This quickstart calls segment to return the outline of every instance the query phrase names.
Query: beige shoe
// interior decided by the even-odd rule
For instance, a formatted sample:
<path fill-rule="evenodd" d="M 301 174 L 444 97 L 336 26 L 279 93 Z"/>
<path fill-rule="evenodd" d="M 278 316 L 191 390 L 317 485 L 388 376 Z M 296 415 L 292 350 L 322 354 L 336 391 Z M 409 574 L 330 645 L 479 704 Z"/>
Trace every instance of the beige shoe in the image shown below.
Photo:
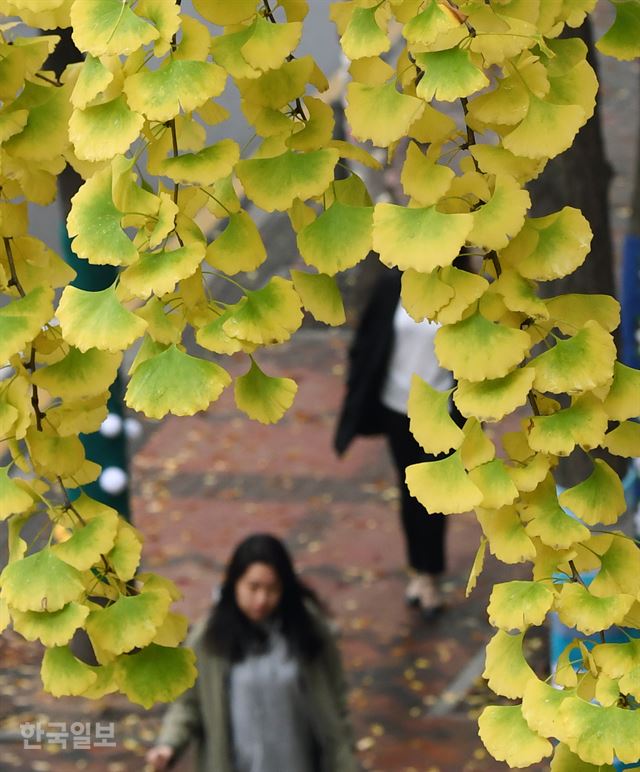
<path fill-rule="evenodd" d="M 444 608 L 443 598 L 439 586 L 439 576 L 425 573 L 416 574 L 415 583 L 412 588 L 415 594 L 415 598 L 414 605 L 418 606 L 424 619 L 431 619 Z"/>

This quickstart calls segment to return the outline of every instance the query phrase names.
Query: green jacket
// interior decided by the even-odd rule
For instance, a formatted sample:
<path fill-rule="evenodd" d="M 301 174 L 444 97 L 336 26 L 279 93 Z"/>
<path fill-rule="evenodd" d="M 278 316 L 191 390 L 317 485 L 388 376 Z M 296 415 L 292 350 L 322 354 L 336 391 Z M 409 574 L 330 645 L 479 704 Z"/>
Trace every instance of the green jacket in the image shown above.
<path fill-rule="evenodd" d="M 197 744 L 197 772 L 233 772 L 229 718 L 228 688 L 230 665 L 226 659 L 213 655 L 204 648 L 203 635 L 206 622 L 202 620 L 196 624 L 187 638 L 186 645 L 192 648 L 196 655 L 199 674 L 195 685 L 170 705 L 165 715 L 157 743 L 175 747 L 178 757 L 193 738 Z M 333 636 L 326 622 L 317 620 L 325 643 L 322 653 L 311 662 L 302 664 L 302 678 L 304 687 L 308 695 L 312 718 L 321 750 L 321 772 L 357 772 L 358 766 L 353 750 L 353 740 L 347 714 L 346 694 L 347 690 L 339 653 Z"/>

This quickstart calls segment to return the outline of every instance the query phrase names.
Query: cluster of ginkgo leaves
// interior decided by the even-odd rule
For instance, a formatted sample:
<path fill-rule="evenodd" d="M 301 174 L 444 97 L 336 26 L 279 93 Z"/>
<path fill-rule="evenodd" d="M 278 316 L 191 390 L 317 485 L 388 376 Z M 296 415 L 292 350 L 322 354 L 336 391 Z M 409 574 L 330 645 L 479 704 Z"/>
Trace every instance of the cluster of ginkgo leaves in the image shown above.
<path fill-rule="evenodd" d="M 244 356 L 247 371 L 233 382 L 236 403 L 250 418 L 274 423 L 292 406 L 297 384 L 265 374 L 254 356 L 261 348 L 285 342 L 300 327 L 304 309 L 330 325 L 345 319 L 335 274 L 353 267 L 374 248 L 384 264 L 402 269 L 402 300 L 411 317 L 439 321 L 436 354 L 457 379 L 452 398 L 467 421 L 460 430 L 448 416 L 448 398 L 415 377 L 410 398 L 411 429 L 426 451 L 450 455 L 406 470 L 410 491 L 431 511 L 476 513 L 484 534 L 469 584 L 471 592 L 487 549 L 506 563 L 532 562 L 531 580 L 500 583 L 492 592 L 488 615 L 498 631 L 488 646 L 485 674 L 492 689 L 515 703 L 483 711 L 479 734 L 492 754 L 512 766 L 527 766 L 553 754 L 552 772 L 609 770 L 615 756 L 629 763 L 640 757 L 640 639 L 607 643 L 609 627 L 640 628 L 640 552 L 634 542 L 612 527 L 625 509 L 622 483 L 597 448 L 625 457 L 640 456 L 640 373 L 618 363 L 612 333 L 619 324 L 619 304 L 607 296 L 570 294 L 541 300 L 536 284 L 571 274 L 588 255 L 592 231 L 574 207 L 533 219 L 525 185 L 566 148 L 593 113 L 598 84 L 581 40 L 560 33 L 581 24 L 597 0 L 345 0 L 330 7 L 343 50 L 350 62 L 346 113 L 353 137 L 404 155 L 401 182 L 409 204 L 374 203 L 356 172 L 337 180 L 334 172 L 341 157 L 376 168 L 380 164 L 361 147 L 334 139 L 334 114 L 322 96 L 329 83 L 311 56 L 297 56 L 308 0 L 194 0 L 197 19 L 169 0 L 0 0 L 0 11 L 41 29 L 68 27 L 85 60 L 68 66 L 59 80 L 43 66 L 58 40 L 57 35 L 21 36 L 12 21 L 0 25 L 0 284 L 0 365 L 8 365 L 0 385 L 0 437 L 12 460 L 0 470 L 0 518 L 8 522 L 9 563 L 0 576 L 0 624 L 45 644 L 42 681 L 51 694 L 97 697 L 118 689 L 145 706 L 177 696 L 196 679 L 192 652 L 179 648 L 187 621 L 170 610 L 177 588 L 159 575 L 138 572 L 142 537 L 112 510 L 84 495 L 72 503 L 65 491 L 96 479 L 100 468 L 86 459 L 77 434 L 97 430 L 105 417 L 107 393 L 129 345 L 143 339 L 129 372 L 126 403 L 151 418 L 206 410 L 232 382 L 223 358 Z M 119 266 L 118 280 L 99 293 L 69 286 L 75 274 L 51 249 L 28 233 L 27 202 L 45 205 L 55 200 L 57 176 L 68 162 L 86 180 L 73 200 L 67 224 L 76 254 L 92 264 Z M 273 277 L 256 291 L 242 287 L 243 276 L 267 261 L 267 251 L 242 196 L 261 209 L 288 213 L 307 270 Z M 554 609 L 565 623 L 598 640 L 595 648 L 576 640 L 561 656 L 553 687 L 535 676 L 523 655 L 523 638 Z M 615 21 L 597 47 L 624 60 L 640 56 L 640 0 L 614 0 Z M 218 101 L 231 78 L 256 137 L 246 149 L 229 137 L 208 145 L 207 130 L 229 116 Z M 553 473 L 558 458 L 580 449 L 592 458 L 592 472 L 583 482 L 558 495 Z M 483 427 L 527 405 L 530 415 L 496 447 Z M 87 665 L 68 646 L 79 627 L 87 631 L 99 665 Z M 208 273 L 234 284 L 238 299 L 230 304 L 211 296 Z M 44 512 L 47 547 L 23 539 L 23 526 Z M 207 209 L 222 225 L 210 241 L 196 219 Z M 182 342 L 190 327 L 200 348 L 219 356 L 190 356 Z M 461 251 L 477 257 L 476 274 L 451 265 Z M 403 50 L 392 65 L 383 58 L 399 35 Z M 598 575 L 588 587 L 582 575 L 595 569 Z"/>

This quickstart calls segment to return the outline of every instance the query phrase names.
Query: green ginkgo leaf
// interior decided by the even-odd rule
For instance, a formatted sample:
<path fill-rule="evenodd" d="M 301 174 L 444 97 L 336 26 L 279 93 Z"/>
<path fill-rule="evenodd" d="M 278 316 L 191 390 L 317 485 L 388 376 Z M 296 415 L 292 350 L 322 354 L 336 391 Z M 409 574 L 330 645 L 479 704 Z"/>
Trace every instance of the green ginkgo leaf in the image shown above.
<path fill-rule="evenodd" d="M 211 51 L 215 62 L 223 67 L 234 79 L 258 78 L 261 73 L 260 69 L 249 64 L 242 53 L 242 47 L 251 39 L 253 31 L 253 24 L 225 34 L 217 35 L 211 39 Z"/>
<path fill-rule="evenodd" d="M 103 650 L 118 655 L 130 651 L 135 648 L 142 648 L 151 642 L 167 614 L 172 599 L 165 591 L 146 591 L 134 596 L 121 596 L 113 605 L 91 611 L 85 625 L 91 640 Z"/>
<path fill-rule="evenodd" d="M 366 8 L 356 6 L 347 25 L 345 30 L 340 39 L 343 52 L 349 59 L 354 60 L 365 57 L 377 56 L 389 50 L 391 43 L 385 30 L 381 28 L 378 17 L 385 11 L 378 6 Z"/>
<path fill-rule="evenodd" d="M 459 448 L 464 439 L 465 435 L 452 419 L 449 410 L 449 398 L 452 390 L 440 391 L 433 388 L 415 373 L 412 377 L 408 403 L 408 412 L 411 432 L 427 453 L 435 455 Z"/>
<path fill-rule="evenodd" d="M 102 104 L 74 110 L 69 123 L 69 137 L 74 146 L 76 156 L 81 160 L 96 161 L 107 160 L 118 154 L 124 154 L 138 137 L 144 123 L 143 117 L 129 108 L 123 96 L 122 95 Z"/>
<path fill-rule="evenodd" d="M 534 388 L 541 392 L 549 392 L 557 394 L 589 391 L 611 381 L 616 354 L 616 347 L 612 336 L 595 321 L 588 321 L 583 328 L 571 338 L 556 341 L 555 346 L 536 357 L 531 364 L 535 372 Z"/>
<path fill-rule="evenodd" d="M 632 60 L 640 56 L 640 9 L 637 2 L 633 0 L 614 3 L 616 16 L 612 25 L 604 35 L 596 42 L 596 46 L 600 52 L 608 56 L 612 56 L 620 60 Z"/>
<path fill-rule="evenodd" d="M 72 602 L 55 612 L 34 611 L 22 612 L 13 609 L 12 618 L 13 626 L 16 631 L 28 641 L 38 640 L 47 647 L 63 646 L 70 641 L 76 629 L 82 627 L 89 612 L 87 606 Z"/>
<path fill-rule="evenodd" d="M 523 277 L 515 269 L 507 269 L 502 271 L 500 277 L 491 284 L 490 292 L 498 294 L 502 299 L 506 307 L 513 312 L 521 312 L 532 318 L 546 320 L 550 315 L 545 303 L 537 296 L 535 284 Z"/>
<path fill-rule="evenodd" d="M 313 274 L 291 269 L 291 275 L 295 289 L 299 296 L 305 309 L 311 313 L 316 320 L 332 326 L 337 326 L 343 324 L 346 318 L 341 294 L 336 281 L 333 277 L 323 273 Z"/>
<path fill-rule="evenodd" d="M 229 220 L 224 230 L 208 246 L 206 252 L 206 260 L 213 267 L 231 276 L 239 272 L 247 272 L 256 270 L 268 256 L 258 229 L 255 223 L 247 212 L 242 210 L 229 216 Z"/>
<path fill-rule="evenodd" d="M 503 146 L 514 154 L 534 159 L 555 157 L 570 147 L 576 134 L 588 118 L 582 107 L 574 104 L 554 104 L 531 94 L 529 98 L 529 108 L 526 116 L 517 127 L 503 137 Z"/>
<path fill-rule="evenodd" d="M 159 297 L 173 291 L 178 281 L 193 275 L 205 256 L 205 249 L 203 244 L 195 242 L 173 250 L 168 250 L 142 255 L 138 262 L 128 267 L 120 276 L 120 284 L 122 291 L 130 297 L 146 298 L 153 293 Z"/>
<path fill-rule="evenodd" d="M 593 657 L 598 668 L 604 673 L 610 677 L 616 679 L 620 679 L 628 672 L 637 668 L 640 664 L 640 639 L 631 638 L 625 643 L 611 643 L 597 644 L 592 650 Z"/>
<path fill-rule="evenodd" d="M 615 768 L 610 765 L 593 765 L 586 762 L 570 751 L 568 747 L 561 743 L 556 746 L 554 754 L 550 767 L 550 772 L 615 772 Z M 554 687 L 548 687 L 550 690 Z"/>
<path fill-rule="evenodd" d="M 401 174 L 401 182 L 405 193 L 424 206 L 431 206 L 437 203 L 440 198 L 446 194 L 455 175 L 454 171 L 445 165 L 439 164 L 423 155 L 416 143 L 410 142 L 408 146 Z"/>
<path fill-rule="evenodd" d="M 614 596 L 604 597 L 597 597 L 587 588 L 576 582 L 570 582 L 563 585 L 561 593 L 555 602 L 555 607 L 562 622 L 568 626 L 577 628 L 580 632 L 589 635 L 621 623 L 634 602 L 634 597 L 627 594 L 619 593 Z"/>
<path fill-rule="evenodd" d="M 433 99 L 449 102 L 471 95 L 489 85 L 489 81 L 483 70 L 474 64 L 471 53 L 467 50 L 458 47 L 450 49 L 415 54 L 416 63 L 425 72 L 416 89 L 417 96 L 429 102 Z"/>
<path fill-rule="evenodd" d="M 401 291 L 402 303 L 407 312 L 415 321 L 420 322 L 426 319 L 433 320 L 440 309 L 447 305 L 454 295 L 454 289 L 440 278 L 440 271 L 436 269 L 429 273 L 421 273 L 412 269 L 408 269 L 403 272 L 401 282 Z"/>
<path fill-rule="evenodd" d="M 373 223 L 373 247 L 379 254 L 382 262 L 390 266 L 396 266 L 402 270 L 412 268 L 417 271 L 428 273 L 439 267 L 450 265 L 459 253 L 473 225 L 473 216 L 469 214 L 443 214 L 433 206 L 422 208 L 410 208 L 387 203 L 375 205 Z"/>
<path fill-rule="evenodd" d="M 92 176 L 80 189 L 71 200 L 71 208 L 67 221 L 68 234 L 73 238 L 73 249 L 76 254 L 94 264 L 127 265 L 135 261 L 138 255 L 136 248 L 121 226 L 122 214 L 113 203 L 112 192 L 112 170 L 108 167 Z"/>
<path fill-rule="evenodd" d="M 56 556 L 50 548 L 43 549 L 26 557 L 9 563 L 0 574 L 2 589 L 0 594 L 11 607 L 23 612 L 32 611 L 58 611 L 68 603 L 78 599 L 84 591 L 80 572 Z"/>
<path fill-rule="evenodd" d="M 520 493 L 508 473 L 503 461 L 499 459 L 494 459 L 478 466 L 469 471 L 469 476 L 472 482 L 481 490 L 483 497 L 480 505 L 485 508 L 498 509 L 514 502 Z"/>
<path fill-rule="evenodd" d="M 302 315 L 300 299 L 291 282 L 276 276 L 259 290 L 247 292 L 223 327 L 224 332 L 231 337 L 263 345 L 284 342 L 298 329 L 302 321 Z"/>
<path fill-rule="evenodd" d="M 383 85 L 368 85 L 355 82 L 350 83 L 347 88 L 347 105 L 345 113 L 354 137 L 361 141 L 371 140 L 375 145 L 386 147 L 407 134 L 409 127 L 423 114 L 425 103 L 422 99 L 398 92 L 396 88 L 395 79 Z"/>
<path fill-rule="evenodd" d="M 507 246 L 509 239 L 520 231 L 524 223 L 526 213 L 531 204 L 528 192 L 522 189 L 516 180 L 511 177 L 503 175 L 496 175 L 495 187 L 491 199 L 475 211 L 473 215 L 474 221 L 473 228 L 468 237 L 469 241 L 489 249 L 498 250 Z"/>
<path fill-rule="evenodd" d="M 65 340 L 83 352 L 95 348 L 105 351 L 117 352 L 126 348 L 135 340 L 142 335 L 147 326 L 145 321 L 126 309 L 119 301 L 116 295 L 116 283 L 102 291 L 87 291 L 68 285 L 63 292 L 58 306 L 57 313 Z"/>
<path fill-rule="evenodd" d="M 45 285 L 28 292 L 24 297 L 12 301 L 0 308 L 0 361 L 7 362 L 15 354 L 22 350 L 27 343 L 37 336 L 41 329 L 53 316 L 52 302 L 53 298 L 53 290 Z"/>
<path fill-rule="evenodd" d="M 91 667 L 74 656 L 67 645 L 47 648 L 42 661 L 41 676 L 44 689 L 55 697 L 80 695 L 92 686 L 97 681 L 97 675 Z"/>
<path fill-rule="evenodd" d="M 583 262 L 589 251 L 592 237 L 592 232 L 587 221 L 579 210 L 569 207 L 565 207 L 560 211 L 544 217 L 527 219 L 523 228 L 520 232 L 500 254 L 501 260 L 507 265 L 515 267 L 518 272 L 526 278 L 545 281 L 564 277 L 578 268 Z"/>
<path fill-rule="evenodd" d="M 594 396 L 588 393 L 574 399 L 570 407 L 558 411 L 549 415 L 534 416 L 530 421 L 528 440 L 531 448 L 536 451 L 564 456 L 569 455 L 577 444 L 587 450 L 602 444 L 607 426 L 607 417 L 601 402 Z"/>
<path fill-rule="evenodd" d="M 157 39 L 160 35 L 157 29 L 136 15 L 129 5 L 119 0 L 95 0 L 90 3 L 73 3 L 71 10 L 71 24 L 74 42 L 81 51 L 86 51 L 94 56 L 129 54 Z"/>
<path fill-rule="evenodd" d="M 372 248 L 373 230 L 373 208 L 369 206 L 354 206 L 346 205 L 336 198 L 328 208 L 298 233 L 297 241 L 300 252 L 306 263 L 331 276 L 340 271 L 353 267 L 367 255 Z"/>
<path fill-rule="evenodd" d="M 224 139 L 195 153 L 184 153 L 175 157 L 165 159 L 159 165 L 159 173 L 181 184 L 208 186 L 229 175 L 233 169 L 240 156 L 239 145 L 231 139 Z"/>
<path fill-rule="evenodd" d="M 193 686 L 197 675 L 194 653 L 188 649 L 165 647 L 153 643 L 135 654 L 118 657 L 115 665 L 117 682 L 120 688 L 131 701 L 148 709 L 157 701 L 170 702 L 187 689 Z"/>
<path fill-rule="evenodd" d="M 541 737 L 530 729 L 522 714 L 521 705 L 514 706 L 489 706 L 484 709 L 478 720 L 479 734 L 482 741 L 493 757 L 499 761 L 504 761 L 511 767 L 526 767 L 539 762 L 544 758 L 551 755 L 553 747 L 549 741 Z"/>
<path fill-rule="evenodd" d="M 600 459 L 594 459 L 594 466 L 590 475 L 579 484 L 561 493 L 559 499 L 560 503 L 589 525 L 594 525 L 601 523 L 608 525 L 614 524 L 626 510 L 626 504 L 624 490 L 622 482 L 614 470 L 604 461 Z"/>
<path fill-rule="evenodd" d="M 634 369 L 616 360 L 613 371 L 613 382 L 603 404 L 609 418 L 613 420 L 622 421 L 640 416 L 640 370 Z"/>
<path fill-rule="evenodd" d="M 531 536 L 538 537 L 542 543 L 556 550 L 568 549 L 578 542 L 584 542 L 590 538 L 590 531 L 585 525 L 566 513 L 560 505 L 553 476 L 549 473 L 546 478 L 534 491 L 523 497 L 522 503 L 518 507 L 523 519 L 527 521 L 526 531 Z"/>
<path fill-rule="evenodd" d="M 596 576 L 589 586 L 590 592 L 599 597 L 604 597 L 621 593 L 627 593 L 637 597 L 640 590 L 640 550 L 634 540 L 618 532 L 613 538 L 610 545 L 606 551 L 600 555 L 600 567 Z"/>
<path fill-rule="evenodd" d="M 483 676 L 488 682 L 489 688 L 495 693 L 512 699 L 521 698 L 529 682 L 533 679 L 537 680 L 534 672 L 526 661 L 523 650 L 524 631 L 514 635 L 502 630 L 498 630 L 486 647 L 486 661 Z"/>
<path fill-rule="evenodd" d="M 636 700 L 640 698 L 640 667 L 636 667 L 627 673 L 625 675 L 619 682 L 615 682 L 617 687 L 616 690 L 617 692 L 619 687 L 620 694 L 627 695 L 632 695 Z M 620 695 L 616 695 L 616 702 L 619 696 Z"/>
<path fill-rule="evenodd" d="M 475 382 L 490 379 L 502 378 L 521 362 L 530 347 L 530 338 L 523 330 L 515 329 L 491 322 L 478 312 L 459 322 L 440 328 L 435 337 L 435 351 L 441 365 L 454 373 L 455 377 Z"/>
<path fill-rule="evenodd" d="M 476 509 L 476 515 L 489 544 L 491 553 L 503 562 L 511 564 L 534 560 L 536 553 L 533 543 L 527 534 L 516 509 L 512 504 L 497 510 L 486 509 Z"/>
<path fill-rule="evenodd" d="M 94 348 L 89 349 L 83 352 L 71 345 L 69 351 L 62 359 L 55 363 L 37 370 L 32 377 L 34 384 L 45 389 L 50 395 L 61 397 L 64 401 L 92 397 L 103 393 L 108 390 L 115 379 L 123 356 L 119 352 L 112 353 Z"/>
<path fill-rule="evenodd" d="M 410 18 L 403 28 L 403 34 L 408 43 L 412 44 L 429 45 L 434 42 L 440 33 L 446 32 L 459 26 L 460 21 L 448 7 L 433 0 L 427 0 L 423 10 Z"/>
<path fill-rule="evenodd" d="M 255 106 L 279 110 L 295 99 L 302 97 L 306 89 L 306 85 L 310 80 L 321 91 L 327 88 L 326 81 L 321 84 L 317 77 L 318 72 L 317 66 L 311 56 L 304 56 L 284 63 L 277 69 L 268 71 L 259 76 L 243 80 L 236 80 L 236 84 L 247 103 Z"/>
<path fill-rule="evenodd" d="M 506 631 L 516 630 L 524 632 L 530 626 L 542 625 L 548 612 L 553 604 L 554 594 L 548 587 L 540 582 L 517 580 L 497 584 L 493 587 L 487 610 L 490 624 Z"/>
<path fill-rule="evenodd" d="M 171 57 L 165 65 L 156 70 L 143 70 L 128 77 L 124 84 L 124 91 L 131 109 L 142 114 L 149 120 L 163 122 L 169 121 L 182 111 L 189 112 L 195 110 L 208 100 L 220 95 L 224 89 L 226 81 L 226 72 L 219 66 L 209 62 L 180 60 Z"/>
<path fill-rule="evenodd" d="M 177 415 L 192 415 L 201 410 L 205 410 L 211 402 L 217 400 L 224 388 L 230 384 L 231 379 L 227 372 L 217 364 L 191 356 L 179 350 L 176 345 L 171 345 L 166 350 L 141 363 L 134 372 L 128 385 L 125 400 L 127 405 L 151 418 L 161 418 L 170 413 Z"/>
<path fill-rule="evenodd" d="M 33 499 L 14 479 L 10 478 L 8 473 L 11 467 L 8 466 L 4 467 L 0 467 L 0 521 L 4 520 L 12 515 L 24 512 L 34 505 Z"/>
<path fill-rule="evenodd" d="M 456 405 L 462 414 L 466 417 L 473 416 L 484 422 L 497 422 L 517 408 L 525 404 L 535 376 L 534 369 L 527 367 L 516 369 L 504 377 L 495 379 L 489 379 L 479 382 L 459 380 L 453 398 Z"/>
<path fill-rule="evenodd" d="M 333 177 L 333 171 L 339 157 L 338 150 L 326 148 L 305 153 L 300 153 L 289 150 L 275 157 L 243 160 L 236 165 L 236 172 L 248 197 L 258 206 L 269 212 L 287 210 L 297 197 L 302 200 L 319 195 L 329 186 Z"/>
<path fill-rule="evenodd" d="M 73 105 L 76 109 L 84 110 L 91 101 L 107 88 L 114 78 L 114 74 L 100 59 L 88 53 L 80 69 L 80 72 L 75 84 L 70 98 Z"/>
<path fill-rule="evenodd" d="M 101 555 L 106 554 L 111 550 L 114 544 L 118 527 L 118 514 L 113 510 L 106 508 L 99 516 L 94 517 L 83 525 L 76 525 L 69 539 L 52 547 L 52 552 L 58 557 L 79 571 L 85 571 L 89 569 L 100 560 Z"/>
<path fill-rule="evenodd" d="M 567 698 L 575 695 L 575 691 L 571 689 L 560 689 L 535 678 L 528 682 L 525 689 L 522 702 L 522 713 L 529 726 L 533 730 L 546 737 L 559 737 L 562 733 L 562 728 L 559 710 L 562 704 Z M 577 772 L 578 767 L 572 767 L 565 772 Z"/>
<path fill-rule="evenodd" d="M 196 341 L 199 345 L 208 350 L 220 354 L 225 354 L 229 355 L 240 351 L 244 351 L 250 353 L 255 350 L 256 344 L 251 344 L 226 334 L 223 328 L 225 323 L 232 315 L 237 305 L 229 308 L 219 316 L 198 329 L 196 333 Z"/>
<path fill-rule="evenodd" d="M 235 380 L 234 390 L 236 406 L 251 418 L 265 424 L 276 423 L 292 405 L 297 389 L 297 384 L 292 379 L 271 377 L 266 375 L 252 359 L 249 371 Z"/>
<path fill-rule="evenodd" d="M 428 512 L 450 514 L 465 512 L 479 505 L 482 498 L 482 492 L 471 482 L 462 462 L 460 451 L 456 452 L 441 460 L 420 463 L 412 465 L 406 468 L 406 482 L 410 492 L 425 508 Z"/>
<path fill-rule="evenodd" d="M 129 524 L 120 518 L 118 525 L 118 529 L 114 546 L 107 555 L 109 565 L 113 567 L 119 579 L 124 582 L 131 580 L 134 576 L 140 562 L 142 546 L 141 538 L 137 531 Z"/>
<path fill-rule="evenodd" d="M 600 445 L 608 450 L 615 455 L 630 458 L 635 458 L 640 457 L 640 424 L 635 421 L 624 421 L 615 428 L 607 433 Z"/>

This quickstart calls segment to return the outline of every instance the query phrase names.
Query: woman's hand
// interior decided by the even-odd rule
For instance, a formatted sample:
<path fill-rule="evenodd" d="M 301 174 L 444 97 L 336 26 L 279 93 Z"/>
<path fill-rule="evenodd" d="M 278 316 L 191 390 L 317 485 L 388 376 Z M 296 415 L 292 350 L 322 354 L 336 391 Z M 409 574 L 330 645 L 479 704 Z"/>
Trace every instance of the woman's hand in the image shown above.
<path fill-rule="evenodd" d="M 168 769 L 174 755 L 174 748 L 168 745 L 160 745 L 151 748 L 147 753 L 145 758 L 146 762 L 154 772 L 163 772 Z"/>

